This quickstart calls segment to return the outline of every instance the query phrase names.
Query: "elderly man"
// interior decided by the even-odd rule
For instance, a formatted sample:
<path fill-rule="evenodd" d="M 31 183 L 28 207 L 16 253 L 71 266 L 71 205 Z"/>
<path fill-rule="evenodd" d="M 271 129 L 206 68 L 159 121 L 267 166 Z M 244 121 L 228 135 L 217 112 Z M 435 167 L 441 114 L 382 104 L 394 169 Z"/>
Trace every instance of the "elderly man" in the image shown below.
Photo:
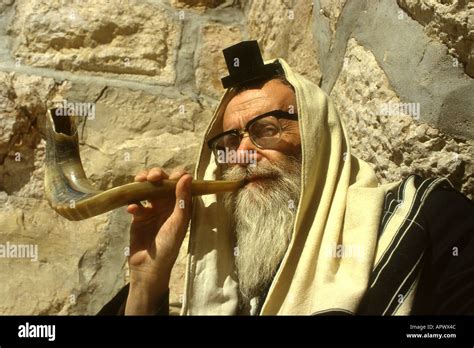
<path fill-rule="evenodd" d="M 132 204 L 127 209 L 133 216 L 130 234 L 130 283 L 99 314 L 166 314 L 170 274 L 190 222 L 190 238 L 182 314 L 263 315 L 286 314 L 453 314 L 474 313 L 474 240 L 474 209 L 471 201 L 453 189 L 446 179 L 422 179 L 414 175 L 394 184 L 379 185 L 371 166 L 351 154 L 345 129 L 329 97 L 315 85 L 297 74 L 281 58 L 264 65 L 257 43 L 249 40 L 223 50 L 230 75 L 222 80 L 226 91 L 206 132 L 195 175 L 198 179 L 246 179 L 247 184 L 235 193 L 197 197 L 192 200 L 190 190 L 191 176 L 181 170 L 168 175 L 160 167 L 138 173 L 136 181 L 159 181 L 166 178 L 179 179 L 176 189 L 176 199 L 150 201 L 148 205 Z M 221 164 L 221 154 L 232 151 L 248 161 Z"/>

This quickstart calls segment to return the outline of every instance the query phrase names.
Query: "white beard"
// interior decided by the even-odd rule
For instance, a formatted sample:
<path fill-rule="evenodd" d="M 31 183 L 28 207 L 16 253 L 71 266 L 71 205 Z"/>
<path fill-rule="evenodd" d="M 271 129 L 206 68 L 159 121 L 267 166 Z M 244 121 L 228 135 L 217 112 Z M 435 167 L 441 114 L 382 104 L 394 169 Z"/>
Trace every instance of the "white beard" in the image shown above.
<path fill-rule="evenodd" d="M 301 190 L 301 160 L 293 157 L 288 157 L 277 165 L 269 163 L 245 168 L 236 165 L 226 170 L 223 177 L 227 180 L 239 180 L 251 175 L 269 177 L 271 178 L 253 182 L 236 192 L 225 194 L 224 200 L 226 208 L 230 211 L 234 218 L 235 235 L 236 243 L 235 263 L 238 275 L 241 300 L 241 304 L 248 305 L 251 299 L 262 294 L 269 287 L 282 260 L 288 247 L 292 235 L 295 216 Z"/>

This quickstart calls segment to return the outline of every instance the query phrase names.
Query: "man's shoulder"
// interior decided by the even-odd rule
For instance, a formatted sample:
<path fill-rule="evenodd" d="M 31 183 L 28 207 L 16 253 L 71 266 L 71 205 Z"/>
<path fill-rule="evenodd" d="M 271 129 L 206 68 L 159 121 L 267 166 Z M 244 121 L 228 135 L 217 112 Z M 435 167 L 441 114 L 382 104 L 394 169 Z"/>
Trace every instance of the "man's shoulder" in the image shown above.
<path fill-rule="evenodd" d="M 458 216 L 464 212 L 466 213 L 473 209 L 474 209 L 474 202 L 465 195 L 457 190 L 451 185 L 443 184 L 445 185 L 439 185 L 432 190 L 426 198 L 424 203 L 423 210 L 424 214 L 430 217 L 435 217 L 441 213 L 445 215 L 449 213 Z"/>
<path fill-rule="evenodd" d="M 468 223 L 473 223 L 474 215 L 474 203 L 465 195 L 457 190 L 447 178 L 439 177 L 426 178 L 418 175 L 412 175 L 402 180 L 402 185 L 406 184 L 410 180 L 412 181 L 419 197 L 418 216 L 418 222 L 428 228 L 429 232 L 435 229 L 448 228 L 462 222 L 472 220 Z"/>
<path fill-rule="evenodd" d="M 416 210 L 416 214 L 423 223 L 429 223 L 432 218 L 438 215 L 448 216 L 457 212 L 465 212 L 474 209 L 474 203 L 467 196 L 455 189 L 451 183 L 447 178 L 439 177 L 433 177 L 427 178 L 416 174 L 412 174 L 402 179 L 400 186 L 386 193 L 384 208 L 384 215 L 393 213 L 396 207 L 404 203 L 409 205 L 409 210 Z M 406 192 L 411 188 L 411 195 Z"/>
<path fill-rule="evenodd" d="M 387 192 L 379 232 L 380 247 L 384 248 L 380 260 L 376 263 L 371 276 L 371 286 L 360 307 L 359 312 L 365 314 L 398 313 L 400 305 L 394 299 L 401 293 L 408 295 L 419 279 L 420 295 L 415 300 L 413 313 L 461 313 L 470 312 L 474 305 L 443 304 L 440 299 L 451 292 L 452 277 L 464 272 L 466 268 L 473 269 L 468 275 L 472 279 L 474 261 L 474 205 L 466 196 L 454 189 L 449 180 L 442 178 L 426 178 L 416 175 L 407 176 L 393 191 Z M 466 291 L 458 296 L 459 302 L 466 301 Z M 455 281 L 456 285 L 467 284 L 464 276 L 461 282 Z M 422 269 L 424 270 L 422 279 L 418 278 Z M 469 291 L 474 291 L 473 281 Z"/>
<path fill-rule="evenodd" d="M 430 194 L 435 192 L 446 191 L 452 191 L 457 192 L 461 195 L 464 196 L 455 189 L 453 185 L 448 178 L 444 177 L 428 177 L 422 176 L 418 174 L 411 174 L 403 177 L 399 185 L 395 188 L 387 192 L 387 195 L 392 195 L 401 198 L 405 197 L 406 191 L 410 188 L 415 189 L 417 194 L 422 193 L 424 200 Z"/>
<path fill-rule="evenodd" d="M 474 310 L 474 298 L 472 294 L 474 287 L 473 277 L 474 271 L 474 203 L 465 195 L 458 191 L 450 185 L 439 185 L 428 194 L 419 212 L 419 221 L 427 233 L 427 240 L 425 252 L 424 271 L 421 278 L 419 293 L 415 301 L 413 313 L 420 314 L 472 314 Z"/>
<path fill-rule="evenodd" d="M 393 226 L 392 220 L 406 222 L 412 222 L 422 229 L 425 229 L 427 219 L 425 217 L 431 214 L 437 207 L 444 198 L 444 195 L 458 195 L 463 198 L 463 195 L 453 189 L 452 185 L 448 179 L 439 177 L 429 178 L 425 178 L 419 175 L 414 174 L 406 177 L 401 180 L 400 184 L 386 193 L 384 203 L 379 232 L 379 237 L 383 236 L 386 230 L 390 230 L 394 233 L 400 229 L 397 225 Z"/>

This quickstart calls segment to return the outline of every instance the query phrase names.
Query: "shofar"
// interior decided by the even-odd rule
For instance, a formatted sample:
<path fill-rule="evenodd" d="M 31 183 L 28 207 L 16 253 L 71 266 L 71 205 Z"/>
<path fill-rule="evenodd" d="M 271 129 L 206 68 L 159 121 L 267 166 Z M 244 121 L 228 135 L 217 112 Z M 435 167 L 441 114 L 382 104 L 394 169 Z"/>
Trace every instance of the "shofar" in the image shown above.
<path fill-rule="evenodd" d="M 82 165 L 79 150 L 78 135 L 73 116 L 57 116 L 56 109 L 50 109 L 47 114 L 47 138 L 45 172 L 45 193 L 50 206 L 58 213 L 67 219 L 76 221 L 86 219 L 106 212 L 128 204 L 144 200 L 175 195 L 176 180 L 164 180 L 156 184 L 148 182 L 134 182 L 103 191 L 96 189 L 87 178 Z M 234 191 L 243 186 L 244 181 L 201 181 L 197 180 L 192 182 L 192 190 L 192 196 Z"/>

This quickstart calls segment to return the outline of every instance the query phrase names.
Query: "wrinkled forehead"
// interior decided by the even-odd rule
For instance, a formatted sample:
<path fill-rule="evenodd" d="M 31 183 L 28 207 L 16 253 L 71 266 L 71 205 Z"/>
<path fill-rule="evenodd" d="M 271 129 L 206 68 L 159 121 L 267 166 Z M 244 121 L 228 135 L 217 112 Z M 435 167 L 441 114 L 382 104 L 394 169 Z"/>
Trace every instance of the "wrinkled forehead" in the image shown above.
<path fill-rule="evenodd" d="M 296 99 L 294 93 L 290 87 L 277 80 L 271 80 L 265 84 L 260 88 L 253 88 L 245 90 L 234 96 L 227 105 L 223 117 L 223 130 L 239 128 L 244 128 L 247 123 L 252 119 L 264 113 L 274 110 L 279 110 L 288 111 L 292 107 L 296 112 Z"/>

